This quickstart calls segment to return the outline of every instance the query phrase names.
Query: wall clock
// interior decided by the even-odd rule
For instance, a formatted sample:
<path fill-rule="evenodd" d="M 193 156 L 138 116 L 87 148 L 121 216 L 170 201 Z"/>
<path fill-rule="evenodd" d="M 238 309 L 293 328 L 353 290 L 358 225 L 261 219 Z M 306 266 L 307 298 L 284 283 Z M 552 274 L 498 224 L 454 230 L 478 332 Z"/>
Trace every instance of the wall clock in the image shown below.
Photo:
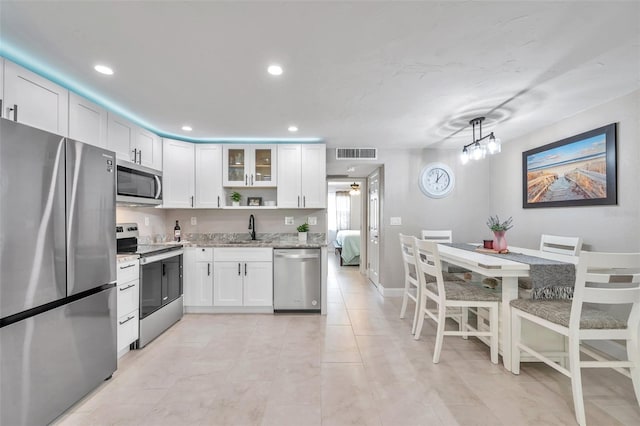
<path fill-rule="evenodd" d="M 419 182 L 419 186 L 422 192 L 427 196 L 433 198 L 442 198 L 448 196 L 454 188 L 455 180 L 454 173 L 450 167 L 442 163 L 430 163 L 425 166 L 420 173 Z"/>

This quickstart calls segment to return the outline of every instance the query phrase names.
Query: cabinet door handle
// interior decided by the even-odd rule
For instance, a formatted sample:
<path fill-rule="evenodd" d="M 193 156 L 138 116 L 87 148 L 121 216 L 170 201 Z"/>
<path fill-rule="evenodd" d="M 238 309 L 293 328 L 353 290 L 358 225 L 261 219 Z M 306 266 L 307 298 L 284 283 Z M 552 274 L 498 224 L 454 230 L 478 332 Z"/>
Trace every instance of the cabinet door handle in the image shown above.
<path fill-rule="evenodd" d="M 244 274 L 246 277 L 247 273 L 247 263 L 245 263 L 244 266 Z"/>
<path fill-rule="evenodd" d="M 119 324 L 122 325 L 126 323 L 135 318 L 135 316 L 129 316 L 131 317 L 127 317 L 127 319 L 123 321 L 119 321 Z"/>
<path fill-rule="evenodd" d="M 162 275 L 165 276 L 166 274 L 166 264 L 163 263 L 162 266 Z"/>
<path fill-rule="evenodd" d="M 18 105 L 16 104 L 15 103 L 13 108 L 9 108 L 9 111 L 13 111 L 14 113 L 14 119 L 13 121 L 17 122 L 18 120 Z"/>
<path fill-rule="evenodd" d="M 238 263 L 238 276 L 242 275 L 241 274 L 241 263 Z"/>
<path fill-rule="evenodd" d="M 249 185 L 248 184 L 248 176 L 249 175 L 245 174 L 245 186 Z"/>
<path fill-rule="evenodd" d="M 3 116 L 3 108 L 2 110 L 3 105 L 3 101 L 4 100 L 0 99 L 0 118 L 4 117 Z"/>
<path fill-rule="evenodd" d="M 126 266 L 121 266 L 120 268 L 121 270 L 133 267 L 135 266 L 135 262 L 134 264 L 130 264 Z"/>
<path fill-rule="evenodd" d="M 297 207 L 300 207 L 300 196 L 298 196 L 297 199 Z"/>
<path fill-rule="evenodd" d="M 303 196 L 303 207 L 306 207 L 306 196 Z"/>
<path fill-rule="evenodd" d="M 220 196 L 218 196 L 217 199 L 217 206 L 220 207 Z"/>
<path fill-rule="evenodd" d="M 142 164 L 142 152 L 141 150 L 137 151 L 139 152 L 139 164 Z"/>
<path fill-rule="evenodd" d="M 137 162 L 137 149 L 133 149 L 132 151 L 133 155 L 133 159 L 132 162 L 135 163 Z"/>
<path fill-rule="evenodd" d="M 191 201 L 191 207 L 194 207 L 194 196 L 192 196 L 190 197 Z"/>
<path fill-rule="evenodd" d="M 208 270 L 207 268 L 208 272 L 207 275 L 210 276 L 211 274 L 210 267 L 211 269 L 211 264 L 209 263 L 207 264 L 208 268 Z"/>
<path fill-rule="evenodd" d="M 120 288 L 119 291 L 124 291 L 129 289 L 130 288 L 135 287 L 135 284 L 131 284 L 131 285 L 126 286 L 128 287 Z"/>
<path fill-rule="evenodd" d="M 251 174 L 251 186 L 253 186 L 254 182 L 254 176 L 255 175 Z"/>

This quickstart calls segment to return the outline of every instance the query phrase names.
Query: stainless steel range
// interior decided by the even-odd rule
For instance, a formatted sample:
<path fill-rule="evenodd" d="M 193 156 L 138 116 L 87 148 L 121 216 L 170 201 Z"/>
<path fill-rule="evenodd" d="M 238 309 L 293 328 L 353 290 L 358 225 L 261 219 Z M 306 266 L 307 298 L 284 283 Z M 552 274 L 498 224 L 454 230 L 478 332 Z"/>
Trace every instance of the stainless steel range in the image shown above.
<path fill-rule="evenodd" d="M 140 258 L 140 307 L 139 338 L 135 345 L 138 349 L 143 347 L 183 317 L 183 250 L 181 244 L 138 245 L 138 239 L 139 233 L 137 224 L 133 223 L 116 224 L 117 254 L 137 254 Z"/>

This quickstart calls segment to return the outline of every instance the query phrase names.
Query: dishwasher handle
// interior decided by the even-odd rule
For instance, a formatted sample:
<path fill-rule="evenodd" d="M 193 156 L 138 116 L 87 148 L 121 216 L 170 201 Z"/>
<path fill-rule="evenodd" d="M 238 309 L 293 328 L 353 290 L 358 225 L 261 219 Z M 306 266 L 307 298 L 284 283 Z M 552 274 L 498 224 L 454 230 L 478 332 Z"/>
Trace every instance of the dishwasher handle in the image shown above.
<path fill-rule="evenodd" d="M 295 259 L 316 259 L 320 257 L 320 255 L 318 254 L 300 254 L 280 253 L 276 253 L 275 252 L 274 257 L 278 258 Z"/>

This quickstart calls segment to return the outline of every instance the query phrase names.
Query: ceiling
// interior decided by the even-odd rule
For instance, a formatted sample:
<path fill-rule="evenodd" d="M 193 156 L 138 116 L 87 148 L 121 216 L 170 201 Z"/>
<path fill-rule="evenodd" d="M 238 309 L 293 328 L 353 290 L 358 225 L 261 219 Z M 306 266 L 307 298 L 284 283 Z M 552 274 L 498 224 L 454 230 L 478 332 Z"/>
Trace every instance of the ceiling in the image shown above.
<path fill-rule="evenodd" d="M 332 2 L 293 1 L 281 2 L 80 2 L 50 1 L 13 2 L 0 0 L 0 51 L 9 56 L 25 58 L 84 94 L 129 115 L 135 121 L 163 135 L 191 138 L 321 138 L 331 147 L 407 147 L 459 148 L 471 139 L 470 118 L 486 115 L 485 134 L 492 130 L 505 142 L 640 88 L 640 3 L 607 1 L 531 2 L 520 1 Z M 111 78 L 95 73 L 92 68 L 98 62 L 110 65 L 116 72 Z M 267 74 L 266 67 L 272 63 L 281 63 L 285 73 L 277 78 Z M 286 130 L 292 123 L 300 128 L 295 135 Z M 186 123 L 195 129 L 188 134 L 180 129 Z"/>

